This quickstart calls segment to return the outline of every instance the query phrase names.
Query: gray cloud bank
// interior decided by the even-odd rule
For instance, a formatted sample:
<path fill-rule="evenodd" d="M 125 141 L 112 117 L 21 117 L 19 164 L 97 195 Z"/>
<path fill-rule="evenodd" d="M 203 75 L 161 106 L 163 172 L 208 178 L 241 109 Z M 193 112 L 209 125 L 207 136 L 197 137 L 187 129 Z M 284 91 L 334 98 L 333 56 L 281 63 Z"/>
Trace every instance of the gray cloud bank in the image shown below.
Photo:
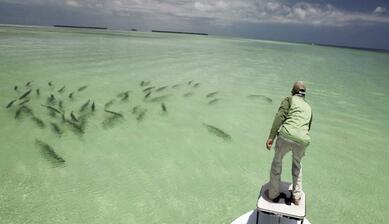
<path fill-rule="evenodd" d="M 181 0 L 177 1 L 169 0 L 82 0 L 0 0 L 0 23 L 9 23 L 39 25 L 65 24 L 70 25 L 105 26 L 110 28 L 125 29 L 135 28 L 147 31 L 153 29 L 165 29 L 196 32 L 204 32 L 212 34 L 225 35 L 303 42 L 317 42 L 329 44 L 350 45 L 363 47 L 382 48 L 389 49 L 389 30 L 389 15 L 388 10 L 385 6 L 379 5 L 365 11 L 349 11 L 327 4 L 312 3 L 312 0 L 299 1 L 285 0 L 208 0 Z"/>
<path fill-rule="evenodd" d="M 131 14 L 140 12 L 152 14 L 156 17 L 174 16 L 179 19 L 205 19 L 220 25 L 227 25 L 237 22 L 264 23 L 297 24 L 304 24 L 330 26 L 343 26 L 352 25 L 357 23 L 365 25 L 377 23 L 389 23 L 389 16 L 385 7 L 379 6 L 369 12 L 356 12 L 341 10 L 330 4 L 326 4 L 310 3 L 302 1 L 297 2 L 278 0 L 182 0 L 177 1 L 169 0 L 75 0 L 14 0 L 9 2 L 30 5 L 48 5 L 73 8 L 82 8 L 91 12 L 97 12 L 120 16 L 127 16 Z"/>

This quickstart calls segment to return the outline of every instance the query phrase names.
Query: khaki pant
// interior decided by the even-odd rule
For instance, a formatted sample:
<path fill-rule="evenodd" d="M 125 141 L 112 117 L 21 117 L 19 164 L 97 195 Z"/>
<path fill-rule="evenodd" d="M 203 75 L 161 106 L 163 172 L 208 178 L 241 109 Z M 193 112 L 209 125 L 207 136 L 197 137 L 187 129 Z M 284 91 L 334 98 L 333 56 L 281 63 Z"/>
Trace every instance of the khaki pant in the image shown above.
<path fill-rule="evenodd" d="M 276 142 L 275 148 L 275 152 L 271 168 L 270 177 L 269 199 L 274 199 L 280 194 L 279 185 L 280 187 L 282 168 L 282 160 L 285 154 L 292 150 L 293 161 L 292 164 L 293 188 L 293 196 L 296 200 L 301 198 L 302 184 L 302 171 L 301 160 L 305 153 L 306 146 L 295 142 L 285 138 L 281 136 L 278 136 Z"/>

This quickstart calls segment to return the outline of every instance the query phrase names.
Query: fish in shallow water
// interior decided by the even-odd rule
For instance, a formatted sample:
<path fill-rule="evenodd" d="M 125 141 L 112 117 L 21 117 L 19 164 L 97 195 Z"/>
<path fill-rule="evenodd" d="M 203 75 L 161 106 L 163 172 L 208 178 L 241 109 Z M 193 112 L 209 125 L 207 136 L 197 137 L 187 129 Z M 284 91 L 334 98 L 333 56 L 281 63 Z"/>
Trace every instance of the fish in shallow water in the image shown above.
<path fill-rule="evenodd" d="M 140 86 L 143 86 L 141 87 L 149 85 L 151 82 L 152 81 L 141 81 Z"/>
<path fill-rule="evenodd" d="M 167 112 L 167 110 L 166 106 L 162 101 L 161 105 L 161 109 L 162 107 L 163 112 Z"/>
<path fill-rule="evenodd" d="M 30 100 L 30 98 L 26 98 L 25 100 L 19 103 L 19 105 L 22 105 L 28 103 Z"/>
<path fill-rule="evenodd" d="M 69 98 L 73 98 L 73 96 L 74 92 L 71 92 L 68 96 Z"/>
<path fill-rule="evenodd" d="M 58 109 L 52 106 L 46 105 L 41 104 L 42 107 L 45 107 L 50 110 L 54 112 L 59 114 L 63 114 L 63 112 L 62 112 Z"/>
<path fill-rule="evenodd" d="M 125 94 L 127 94 L 131 91 L 125 91 L 121 92 L 118 94 L 117 95 L 118 98 L 121 98 L 125 96 Z"/>
<path fill-rule="evenodd" d="M 265 99 L 267 102 L 271 103 L 272 101 L 272 99 L 264 95 L 256 94 L 253 94 L 246 96 L 250 99 Z"/>
<path fill-rule="evenodd" d="M 16 91 L 18 90 L 18 86 L 16 84 L 14 87 L 15 92 Z"/>
<path fill-rule="evenodd" d="M 70 116 L 71 114 L 71 119 L 74 121 L 79 122 L 79 121 L 74 114 L 72 110 L 71 112 Z"/>
<path fill-rule="evenodd" d="M 66 87 L 67 86 L 64 86 L 57 91 L 60 93 L 64 92 L 64 91 Z"/>
<path fill-rule="evenodd" d="M 11 101 L 6 105 L 6 109 L 7 108 L 13 107 L 12 106 L 16 100 L 17 99 Z"/>
<path fill-rule="evenodd" d="M 31 82 L 32 81 L 28 81 L 25 85 L 26 87 L 30 86 Z"/>
<path fill-rule="evenodd" d="M 79 111 L 82 112 L 89 106 L 90 100 L 90 98 L 87 102 L 82 105 Z"/>
<path fill-rule="evenodd" d="M 85 85 L 78 88 L 78 90 L 79 92 L 84 90 L 89 86 Z"/>
<path fill-rule="evenodd" d="M 145 115 L 147 111 L 146 109 L 145 109 L 141 111 L 136 118 L 136 120 L 140 122 L 141 121 L 143 120 Z"/>
<path fill-rule="evenodd" d="M 196 83 L 192 86 L 196 88 L 197 87 L 201 84 L 200 83 Z"/>
<path fill-rule="evenodd" d="M 93 101 L 91 106 L 91 110 L 94 111 L 95 111 L 95 102 Z"/>
<path fill-rule="evenodd" d="M 104 106 L 105 110 L 106 109 L 112 105 L 115 101 L 113 98 L 112 100 L 108 101 Z"/>
<path fill-rule="evenodd" d="M 212 97 L 218 93 L 217 91 L 209 93 L 205 96 L 208 98 Z"/>
<path fill-rule="evenodd" d="M 46 143 L 37 139 L 35 141 L 36 144 L 41 150 L 42 155 L 48 160 L 52 162 L 55 166 L 63 165 L 65 162 L 65 161 L 62 157 L 58 155 L 52 147 Z"/>
<path fill-rule="evenodd" d="M 144 97 L 146 99 L 150 96 L 152 92 L 148 92 Z"/>
<path fill-rule="evenodd" d="M 228 142 L 230 142 L 232 139 L 232 137 L 228 134 L 222 130 L 214 126 L 204 123 L 203 124 L 207 129 L 210 133 L 212 133 Z"/>
<path fill-rule="evenodd" d="M 209 104 L 213 104 L 219 101 L 219 99 L 217 98 L 212 100 L 211 100 L 207 103 Z"/>
<path fill-rule="evenodd" d="M 191 80 L 186 84 L 191 85 L 193 82 L 193 80 Z"/>
<path fill-rule="evenodd" d="M 106 112 L 112 114 L 116 116 L 122 117 L 124 116 L 120 113 L 105 109 L 103 110 Z"/>
<path fill-rule="evenodd" d="M 50 86 L 54 85 L 52 83 L 54 82 L 50 81 L 48 83 L 49 87 Z"/>
<path fill-rule="evenodd" d="M 32 90 L 31 89 L 29 90 L 19 97 L 19 100 L 24 98 L 30 94 Z"/>
<path fill-rule="evenodd" d="M 154 91 L 158 92 L 161 91 L 167 88 L 169 86 L 163 86 L 161 87 L 160 87 Z"/>
<path fill-rule="evenodd" d="M 128 92 L 125 92 L 121 99 L 121 101 L 125 101 L 128 100 L 129 94 Z"/>
<path fill-rule="evenodd" d="M 47 98 L 47 103 L 54 103 L 55 99 L 55 96 L 53 94 L 49 94 L 51 95 Z"/>
<path fill-rule="evenodd" d="M 38 95 L 39 97 L 40 93 L 40 89 L 38 87 L 36 90 L 36 95 Z"/>
<path fill-rule="evenodd" d="M 143 92 L 146 92 L 151 90 L 156 87 L 152 86 L 144 89 L 143 88 Z"/>
<path fill-rule="evenodd" d="M 176 84 L 172 86 L 172 88 L 176 88 L 180 86 L 180 84 Z"/>

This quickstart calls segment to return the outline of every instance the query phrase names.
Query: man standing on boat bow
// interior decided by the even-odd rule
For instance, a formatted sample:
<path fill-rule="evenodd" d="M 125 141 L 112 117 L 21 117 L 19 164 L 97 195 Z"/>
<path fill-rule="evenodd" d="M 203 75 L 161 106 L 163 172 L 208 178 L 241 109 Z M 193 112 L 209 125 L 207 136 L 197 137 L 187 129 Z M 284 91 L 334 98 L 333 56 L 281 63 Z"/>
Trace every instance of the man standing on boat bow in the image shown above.
<path fill-rule="evenodd" d="M 305 153 L 306 148 L 310 142 L 309 132 L 311 127 L 312 117 L 312 113 L 310 105 L 305 101 L 306 87 L 302 81 L 295 82 L 291 91 L 292 95 L 287 97 L 282 101 L 274 120 L 268 139 L 266 142 L 266 148 L 270 150 L 276 136 L 278 137 L 275 146 L 275 152 L 270 173 L 270 186 L 268 196 L 273 202 L 278 202 L 280 195 L 280 187 L 282 167 L 282 159 L 287 152 L 292 151 L 293 162 L 292 165 L 293 187 L 292 196 L 292 201 L 295 205 L 299 205 L 302 192 L 302 173 L 301 160 Z"/>

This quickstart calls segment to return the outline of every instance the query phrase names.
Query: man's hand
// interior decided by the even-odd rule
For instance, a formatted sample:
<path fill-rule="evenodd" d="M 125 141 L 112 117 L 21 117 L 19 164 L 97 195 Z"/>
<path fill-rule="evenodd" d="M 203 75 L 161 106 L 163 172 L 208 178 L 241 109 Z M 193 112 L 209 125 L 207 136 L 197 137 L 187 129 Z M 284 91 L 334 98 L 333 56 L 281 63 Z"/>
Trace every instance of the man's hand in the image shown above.
<path fill-rule="evenodd" d="M 269 138 L 266 142 L 266 147 L 268 150 L 272 150 L 271 149 L 273 143 L 273 139 Z"/>

